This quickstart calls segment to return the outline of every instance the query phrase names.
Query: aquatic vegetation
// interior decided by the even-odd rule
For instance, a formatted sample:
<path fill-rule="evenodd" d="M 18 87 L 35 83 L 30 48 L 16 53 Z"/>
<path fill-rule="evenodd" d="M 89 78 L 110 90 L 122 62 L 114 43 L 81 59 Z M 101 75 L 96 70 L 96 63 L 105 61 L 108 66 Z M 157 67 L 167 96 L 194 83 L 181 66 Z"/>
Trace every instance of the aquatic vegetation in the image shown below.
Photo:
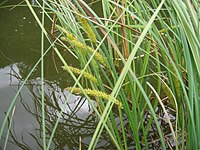
<path fill-rule="evenodd" d="M 199 51 L 200 47 L 199 40 L 200 42 L 198 0 L 188 1 L 177 0 L 175 1 L 164 0 L 132 1 L 123 1 L 102 0 L 100 5 L 102 13 L 100 17 L 91 6 L 83 1 L 58 1 L 54 0 L 47 3 L 43 1 L 44 6 L 40 6 L 46 13 L 49 18 L 51 17 L 46 10 L 49 9 L 54 12 L 57 18 L 57 23 L 56 27 L 59 31 L 55 43 L 47 36 L 48 39 L 59 59 L 63 64 L 63 69 L 68 71 L 73 79 L 74 83 L 73 87 L 66 87 L 70 92 L 79 94 L 88 99 L 92 106 L 92 97 L 97 97 L 101 108 L 98 110 L 94 107 L 94 112 L 98 122 L 87 149 L 91 150 L 96 148 L 103 131 L 107 133 L 115 149 L 177 149 L 200 149 L 200 100 L 200 66 Z M 63 57 L 58 49 L 58 45 L 62 45 L 66 50 L 70 50 L 79 61 L 80 70 L 69 65 L 71 62 Z M 52 141 L 56 132 L 62 111 L 57 119 L 48 142 L 47 149 L 49 149 Z M 29 7 L 45 35 L 49 35 L 46 30 L 27 0 L 26 1 Z M 87 34 L 87 38 L 82 34 L 83 30 Z M 43 133 L 45 133 L 45 123 L 43 126 Z M 85 83 L 80 81 L 84 78 Z M 92 21 L 92 25 L 87 23 Z M 91 43 L 97 41 L 96 44 Z M 46 142 L 44 138 L 44 146 Z"/>

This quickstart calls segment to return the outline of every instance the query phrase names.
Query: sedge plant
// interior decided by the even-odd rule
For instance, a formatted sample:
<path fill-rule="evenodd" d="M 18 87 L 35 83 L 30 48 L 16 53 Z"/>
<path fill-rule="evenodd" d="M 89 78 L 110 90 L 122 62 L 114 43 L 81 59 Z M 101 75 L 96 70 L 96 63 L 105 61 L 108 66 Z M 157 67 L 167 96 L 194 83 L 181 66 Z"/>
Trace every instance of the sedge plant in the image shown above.
<path fill-rule="evenodd" d="M 52 19 L 53 35 L 57 37 L 58 41 L 54 42 L 49 36 L 44 27 L 44 22 L 39 20 L 28 0 L 26 1 L 31 11 L 34 15 L 44 34 L 47 38 L 63 64 L 63 69 L 70 73 L 74 80 L 74 86 L 65 88 L 70 92 L 80 94 L 87 98 L 91 104 L 94 99 L 98 106 L 97 110 L 93 104 L 96 116 L 99 121 L 89 145 L 88 149 L 95 149 L 100 138 L 103 130 L 107 132 L 114 146 L 118 149 L 127 149 L 131 147 L 138 149 L 149 149 L 153 146 L 164 149 L 200 149 L 200 121 L 199 117 L 200 83 L 200 57 L 199 50 L 200 30 L 199 17 L 200 19 L 199 2 L 196 0 L 190 1 L 176 0 L 178 1 L 164 0 L 137 0 L 133 1 L 129 0 L 103 0 L 98 2 L 101 7 L 102 16 L 97 15 L 92 6 L 82 0 L 77 1 L 49 0 L 43 1 L 43 6 L 38 3 L 45 15 L 51 19 L 52 13 L 56 18 Z M 71 62 L 63 58 L 56 45 L 62 45 L 64 49 L 69 49 L 77 59 L 79 63 L 79 68 L 67 65 Z M 51 144 L 63 110 L 62 110 L 55 124 L 49 140 L 44 139 L 43 144 L 45 149 L 50 149 Z M 43 118 L 43 136 L 45 139 L 45 118 Z M 1 137 L 4 127 L 2 125 L 1 132 Z M 56 36 L 61 34 L 61 38 Z"/>

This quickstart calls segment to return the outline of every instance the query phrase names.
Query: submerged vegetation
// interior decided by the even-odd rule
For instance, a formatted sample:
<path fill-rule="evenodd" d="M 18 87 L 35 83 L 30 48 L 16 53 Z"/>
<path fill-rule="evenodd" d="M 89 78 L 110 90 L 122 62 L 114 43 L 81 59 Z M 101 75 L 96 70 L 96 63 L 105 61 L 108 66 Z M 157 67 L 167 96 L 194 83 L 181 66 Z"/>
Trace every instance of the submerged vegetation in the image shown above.
<path fill-rule="evenodd" d="M 29 1 L 25 0 L 27 4 L 41 28 L 43 34 L 41 43 L 44 42 L 44 35 L 48 39 L 53 49 L 63 64 L 62 68 L 68 72 L 74 80 L 74 86 L 64 88 L 72 93 L 77 93 L 82 95 L 87 98 L 94 110 L 98 122 L 87 149 L 95 149 L 102 134 L 106 132 L 109 136 L 112 143 L 116 149 L 193 149 L 200 149 L 200 41 L 200 25 L 199 21 L 200 17 L 200 3 L 196 0 L 191 1 L 175 0 L 124 0 L 116 1 L 110 0 L 94 1 L 87 3 L 81 0 L 76 1 L 48 0 L 40 2 L 36 1 L 38 6 L 42 9 L 42 20 L 40 21 Z M 55 123 L 50 136 L 47 141 L 45 134 L 48 130 L 45 121 L 45 97 L 42 97 L 42 109 L 43 149 L 49 149 L 52 143 L 62 115 L 64 108 L 60 111 L 60 115 L 55 119 Z M 68 50 L 79 63 L 79 67 L 70 66 L 70 60 L 65 59 L 60 53 L 63 49 Z M 52 21 L 52 32 L 48 33 L 45 26 L 45 15 Z M 10 113 L 16 98 L 14 98 L 3 124 L 1 128 L 0 136 L 1 136 Z M 41 58 L 36 66 L 41 62 L 43 67 L 43 58 L 48 51 L 44 50 L 44 45 L 41 44 Z M 101 5 L 102 16 L 97 15 L 93 7 L 97 3 Z M 44 69 L 42 66 L 41 77 L 44 78 Z M 97 107 L 92 103 L 96 100 Z M 29 76 L 28 75 L 22 86 L 24 85 Z M 68 103 L 68 98 L 66 98 L 65 105 Z"/>

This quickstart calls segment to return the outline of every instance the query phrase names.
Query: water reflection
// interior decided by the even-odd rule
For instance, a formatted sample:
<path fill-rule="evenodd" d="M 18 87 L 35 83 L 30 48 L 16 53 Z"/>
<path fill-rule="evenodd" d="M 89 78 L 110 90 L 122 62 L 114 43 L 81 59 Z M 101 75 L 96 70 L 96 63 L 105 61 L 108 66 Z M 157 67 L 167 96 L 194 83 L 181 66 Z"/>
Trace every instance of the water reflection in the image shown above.
<path fill-rule="evenodd" d="M 29 9 L 25 7 L 16 7 L 15 9 L 9 10 L 9 8 L 0 10 L 1 31 L 0 40 L 0 120 L 3 120 L 8 109 L 15 95 L 23 81 L 31 70 L 33 66 L 38 60 L 40 56 L 40 36 L 41 32 Z M 42 143 L 41 110 L 41 91 L 40 66 L 38 66 L 31 75 L 17 98 L 15 103 L 16 109 L 13 119 L 12 126 L 7 147 L 7 149 L 42 149 Z M 93 110 L 86 99 L 76 95 L 72 95 L 68 98 L 68 102 L 57 128 L 51 147 L 51 149 L 78 149 L 80 142 L 83 150 L 87 148 L 93 134 L 98 121 L 97 117 L 94 115 Z M 52 50 L 45 57 L 45 101 L 47 140 L 49 138 L 61 108 L 69 95 L 68 91 L 63 90 L 64 87 L 71 86 L 73 82 L 66 72 L 61 70 L 61 63 L 56 56 L 55 57 Z M 112 147 L 112 143 L 106 133 L 104 133 L 98 143 L 97 149 L 109 149 Z M 68 53 L 61 51 L 62 55 L 67 61 L 75 67 L 77 63 L 76 60 Z M 0 142 L 0 149 L 3 148 L 7 131 L 6 127 L 3 134 L 3 138 Z M 10 1 L 5 5 L 16 4 L 18 0 L 14 1 Z M 51 27 L 51 23 L 47 19 L 45 25 Z M 40 16 L 40 10 L 36 8 L 36 12 Z M 45 44 L 45 48 L 48 48 L 49 44 Z M 52 62 L 52 57 L 56 61 Z M 0 121 L 0 126 L 3 124 Z"/>
<path fill-rule="evenodd" d="M 53 149 L 78 149 L 81 141 L 81 145 L 83 149 L 87 148 L 93 134 L 98 121 L 97 117 L 96 117 L 92 108 L 86 99 L 75 95 L 71 95 L 68 91 L 60 89 L 58 81 L 51 81 L 45 80 L 44 88 L 45 106 L 46 132 L 47 139 L 49 139 L 56 121 L 65 101 L 68 100 L 67 105 L 65 108 L 60 121 L 56 130 L 51 147 Z M 41 82 L 40 78 L 31 78 L 26 84 L 19 97 L 20 104 L 25 108 L 23 112 L 30 116 L 31 116 L 31 120 L 27 121 L 23 120 L 25 124 L 21 122 L 16 123 L 15 119 L 10 135 L 10 142 L 23 149 L 42 149 L 42 119 L 41 86 Z M 24 71 L 22 66 L 25 66 L 20 64 L 14 64 L 11 66 L 4 69 L 4 78 L 8 78 L 5 81 L 11 78 L 9 85 L 15 85 L 16 89 L 20 86 L 23 80 L 22 75 L 19 73 Z M 98 144 L 97 148 L 110 148 L 110 143 L 109 139 L 106 134 L 102 134 L 100 141 Z M 4 88 L 8 86 L 8 84 L 4 84 Z M 10 73 L 5 75 L 5 71 Z M 24 129 L 19 130 L 19 126 Z M 3 83 L 1 87 L 3 89 Z M 94 103 L 95 107 L 96 105 L 95 101 Z M 24 118 L 24 115 L 21 116 Z"/>
<path fill-rule="evenodd" d="M 19 69 L 16 64 L 12 64 L 12 65 L 6 67 L 2 69 L 0 69 L 0 77 L 1 81 L 0 92 L 0 120 L 4 119 L 6 113 L 15 95 L 17 90 L 19 89 L 19 84 L 20 86 L 21 82 L 19 79 L 21 77 L 19 73 Z M 37 125 L 34 120 L 34 118 L 30 114 L 26 113 L 24 107 L 21 105 L 20 100 L 22 99 L 26 99 L 27 103 L 31 106 L 33 106 L 32 99 L 31 101 L 32 98 L 29 92 L 28 93 L 28 88 L 25 86 L 22 90 L 19 96 L 18 96 L 15 104 L 16 110 L 14 115 L 13 124 L 17 130 L 14 131 L 15 136 L 20 137 L 22 137 L 21 136 L 25 130 L 30 131 L 34 130 L 33 126 L 37 126 Z M 14 149 L 16 148 L 13 144 L 9 143 L 7 146 L 7 149 Z M 3 148 L 4 143 L 4 138 L 0 142 L 0 144 Z M 5 137 L 7 130 L 7 128 L 5 128 L 3 138 L 4 136 Z M 30 138 L 27 141 L 31 142 Z M 0 124 L 2 126 L 2 122 L 1 120 Z M 11 139 L 9 139 L 10 141 L 11 143 Z"/>

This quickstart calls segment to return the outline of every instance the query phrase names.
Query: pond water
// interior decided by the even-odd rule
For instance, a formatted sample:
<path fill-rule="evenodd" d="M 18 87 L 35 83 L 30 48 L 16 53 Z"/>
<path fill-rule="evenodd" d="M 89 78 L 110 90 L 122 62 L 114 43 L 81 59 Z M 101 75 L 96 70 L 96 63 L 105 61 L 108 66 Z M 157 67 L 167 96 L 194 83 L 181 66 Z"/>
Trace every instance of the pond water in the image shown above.
<path fill-rule="evenodd" d="M 40 57 L 40 37 L 41 31 L 35 20 L 27 7 L 17 7 L 15 8 L 9 7 L 0 9 L 0 78 L 0 126 L 2 126 L 3 120 L 8 109 L 19 88 Z M 34 70 L 16 100 L 13 108 L 14 112 L 9 140 L 7 145 L 7 149 L 42 149 L 42 133 L 41 118 L 42 114 L 41 107 L 41 91 L 40 64 Z M 57 129 L 50 149 L 78 149 L 80 144 L 79 140 L 81 139 L 81 144 L 83 149 L 87 148 L 98 121 L 86 99 L 76 95 L 71 95 L 68 99 L 68 105 L 66 106 Z M 74 84 L 74 83 L 71 77 L 59 67 L 62 65 L 52 50 L 45 56 L 45 82 L 44 86 L 45 94 L 45 100 L 47 139 L 50 137 L 54 125 L 58 116 L 58 114 L 70 93 L 63 88 Z M 104 133 L 96 148 L 102 149 L 100 148 L 108 149 L 112 147 L 108 138 Z M 61 51 L 64 57 L 69 60 L 73 66 L 78 65 L 76 59 L 69 53 Z M 4 130 L 3 137 L 0 143 L 0 149 L 4 148 L 5 139 L 7 134 L 8 124 L 7 124 Z M 47 30 L 49 30 L 51 25 L 50 22 L 46 21 Z M 40 10 L 36 8 L 36 12 L 40 15 Z M 46 41 L 45 48 L 46 50 L 49 46 Z M 5 4 L 8 5 L 14 3 L 13 1 Z M 9 118 L 11 120 L 11 114 Z"/>

